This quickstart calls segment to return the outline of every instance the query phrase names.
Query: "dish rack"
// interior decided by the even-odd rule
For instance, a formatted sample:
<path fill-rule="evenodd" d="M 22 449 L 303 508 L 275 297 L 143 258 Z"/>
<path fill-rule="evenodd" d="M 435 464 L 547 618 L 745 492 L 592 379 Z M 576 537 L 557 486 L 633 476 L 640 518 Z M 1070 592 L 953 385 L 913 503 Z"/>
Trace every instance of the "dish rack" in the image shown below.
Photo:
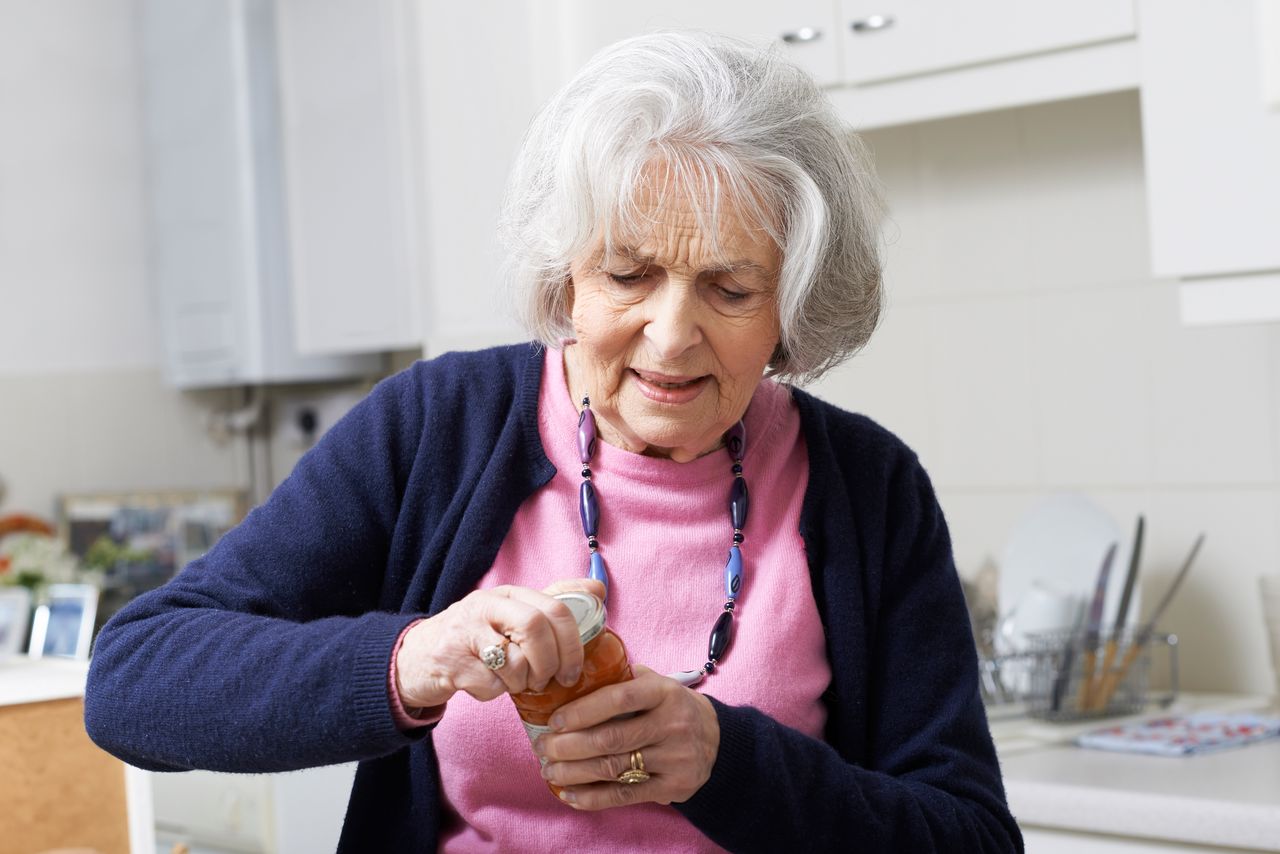
<path fill-rule="evenodd" d="M 1022 714 L 1046 721 L 1069 722 L 1139 713 L 1154 703 L 1166 708 L 1178 695 L 1178 637 L 1173 634 L 1153 634 L 1135 648 L 1136 635 L 1127 632 L 1113 637 L 1108 633 L 1099 634 L 1096 643 L 1090 643 L 1083 634 L 1063 632 L 1030 636 L 1025 650 L 1016 653 L 979 657 L 982 694 L 992 719 Z M 1149 689 L 1154 659 L 1166 658 L 1168 690 L 1156 695 Z M 1103 671 L 1110 657 L 1110 669 Z"/>

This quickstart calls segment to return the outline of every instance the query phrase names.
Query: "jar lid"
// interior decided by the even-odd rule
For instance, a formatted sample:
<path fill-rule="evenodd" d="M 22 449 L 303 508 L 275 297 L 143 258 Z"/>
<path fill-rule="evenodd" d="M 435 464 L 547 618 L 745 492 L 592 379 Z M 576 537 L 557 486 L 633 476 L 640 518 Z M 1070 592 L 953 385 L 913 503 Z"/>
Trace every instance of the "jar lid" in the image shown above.
<path fill-rule="evenodd" d="M 606 610 L 602 600 L 590 593 L 576 591 L 558 594 L 553 597 L 566 605 L 574 616 L 578 629 L 581 642 L 584 645 L 599 634 L 604 628 L 606 620 Z"/>

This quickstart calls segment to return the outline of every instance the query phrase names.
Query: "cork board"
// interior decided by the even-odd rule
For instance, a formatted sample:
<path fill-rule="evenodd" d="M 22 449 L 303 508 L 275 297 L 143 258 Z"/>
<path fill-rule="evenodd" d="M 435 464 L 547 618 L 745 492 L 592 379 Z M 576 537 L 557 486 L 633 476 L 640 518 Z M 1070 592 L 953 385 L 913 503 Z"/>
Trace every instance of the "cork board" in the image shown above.
<path fill-rule="evenodd" d="M 0 801 L 4 814 L 0 854 L 31 854 L 57 848 L 87 848 L 103 854 L 129 854 L 129 843 L 124 764 L 92 744 L 84 729 L 82 698 L 65 699 L 0 707 Z"/>

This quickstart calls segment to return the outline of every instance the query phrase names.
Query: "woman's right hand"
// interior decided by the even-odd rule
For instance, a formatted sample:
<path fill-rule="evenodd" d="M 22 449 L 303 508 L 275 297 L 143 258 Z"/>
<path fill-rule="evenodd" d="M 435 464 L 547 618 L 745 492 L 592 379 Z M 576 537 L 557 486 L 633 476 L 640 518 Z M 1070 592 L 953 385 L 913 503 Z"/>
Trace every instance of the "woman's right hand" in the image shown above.
<path fill-rule="evenodd" d="M 584 657 L 575 619 L 569 609 L 552 595 L 577 590 L 604 597 L 604 586 L 594 580 L 578 578 L 557 582 L 541 592 L 512 585 L 474 591 L 442 612 L 415 624 L 405 636 L 396 660 L 396 684 L 402 703 L 407 707 L 435 707 L 443 704 L 460 690 L 483 702 L 505 693 L 514 694 L 544 688 L 553 677 L 565 687 L 578 682 Z M 480 658 L 481 650 L 506 638 L 511 639 L 506 648 L 507 663 L 497 670 L 490 670 Z"/>

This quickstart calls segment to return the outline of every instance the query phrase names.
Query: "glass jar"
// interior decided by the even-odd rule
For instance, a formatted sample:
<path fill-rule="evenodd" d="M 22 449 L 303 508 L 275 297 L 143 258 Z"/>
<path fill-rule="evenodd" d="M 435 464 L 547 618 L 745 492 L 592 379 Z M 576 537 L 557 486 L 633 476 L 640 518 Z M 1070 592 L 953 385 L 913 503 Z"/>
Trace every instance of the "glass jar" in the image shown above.
<path fill-rule="evenodd" d="M 583 592 L 568 592 L 553 597 L 567 605 L 575 618 L 583 647 L 584 661 L 581 676 L 575 684 L 567 687 L 552 679 L 542 691 L 527 691 L 511 696 L 531 743 L 539 736 L 551 732 L 548 723 L 553 713 L 561 707 L 604 686 L 623 682 L 633 678 L 625 647 L 620 638 L 605 626 L 606 614 L 603 602 L 596 596 Z M 548 782 L 548 786 L 558 798 L 561 788 Z"/>

